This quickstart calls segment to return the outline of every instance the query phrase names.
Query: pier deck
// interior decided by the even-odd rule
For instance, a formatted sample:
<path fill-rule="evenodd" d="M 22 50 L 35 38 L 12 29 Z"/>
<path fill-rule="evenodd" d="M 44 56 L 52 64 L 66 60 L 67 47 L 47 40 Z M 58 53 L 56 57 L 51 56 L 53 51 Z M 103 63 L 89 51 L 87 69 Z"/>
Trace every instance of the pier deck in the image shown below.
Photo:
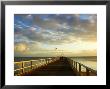
<path fill-rule="evenodd" d="M 66 58 L 62 57 L 60 57 L 60 59 L 47 65 L 48 66 L 43 66 L 30 72 L 23 74 L 25 76 L 75 76 L 75 74 L 69 63 Z"/>

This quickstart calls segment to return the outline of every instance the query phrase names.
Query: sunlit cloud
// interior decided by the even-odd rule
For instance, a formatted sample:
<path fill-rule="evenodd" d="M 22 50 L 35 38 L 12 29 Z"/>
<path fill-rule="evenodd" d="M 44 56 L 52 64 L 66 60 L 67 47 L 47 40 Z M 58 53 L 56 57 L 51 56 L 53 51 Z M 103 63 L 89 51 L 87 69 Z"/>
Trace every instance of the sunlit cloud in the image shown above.
<path fill-rule="evenodd" d="M 54 55 L 56 51 L 56 50 L 53 49 L 58 48 L 58 50 L 64 50 L 62 51 L 66 54 L 65 55 L 73 56 L 71 55 L 79 55 L 79 56 L 83 55 L 87 56 L 96 55 L 97 43 L 97 15 L 95 14 L 15 14 L 14 19 L 14 34 L 15 52 L 15 56 L 47 56 L 56 56 Z M 84 51 L 85 50 L 87 51 Z"/>

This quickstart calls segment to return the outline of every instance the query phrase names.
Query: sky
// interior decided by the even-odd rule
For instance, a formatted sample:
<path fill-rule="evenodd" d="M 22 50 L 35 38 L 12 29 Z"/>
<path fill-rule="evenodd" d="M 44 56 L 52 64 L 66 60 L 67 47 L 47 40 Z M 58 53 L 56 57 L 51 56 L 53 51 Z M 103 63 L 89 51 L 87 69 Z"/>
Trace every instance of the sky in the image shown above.
<path fill-rule="evenodd" d="M 45 57 L 62 56 L 60 55 L 67 56 L 72 56 L 70 57 L 79 56 L 96 56 L 97 54 L 97 15 L 95 14 L 15 14 L 14 17 L 14 56 L 17 57 Z"/>

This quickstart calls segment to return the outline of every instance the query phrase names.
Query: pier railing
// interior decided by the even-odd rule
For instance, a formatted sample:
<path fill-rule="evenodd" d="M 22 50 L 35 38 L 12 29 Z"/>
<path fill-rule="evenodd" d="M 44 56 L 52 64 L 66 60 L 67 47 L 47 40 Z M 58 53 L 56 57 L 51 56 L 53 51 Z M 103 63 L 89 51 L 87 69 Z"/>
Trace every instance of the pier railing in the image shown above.
<path fill-rule="evenodd" d="M 14 75 L 18 75 L 17 76 L 21 75 L 25 73 L 28 73 L 35 69 L 40 68 L 40 67 L 48 65 L 48 64 L 56 61 L 60 59 L 61 58 L 57 57 L 55 58 L 51 58 L 41 59 L 31 60 L 31 59 L 28 61 L 26 61 L 14 62 Z M 91 68 L 90 68 L 83 64 L 71 59 L 72 58 L 66 58 L 69 62 L 73 70 L 76 74 L 78 76 L 96 76 L 97 75 L 97 71 Z"/>
<path fill-rule="evenodd" d="M 35 60 L 23 61 L 18 62 L 14 62 L 14 75 L 22 75 L 24 73 L 32 71 L 32 70 L 40 67 L 45 66 L 50 63 L 54 62 L 55 61 L 60 59 L 58 58 L 49 58 L 51 59 L 47 58 L 49 59 L 40 59 L 36 60 L 38 59 Z"/>
<path fill-rule="evenodd" d="M 78 62 L 71 59 L 69 61 L 71 66 L 73 70 L 74 72 L 75 70 L 76 75 L 83 76 L 96 76 L 97 75 L 97 71 L 84 65 L 84 64 Z"/>

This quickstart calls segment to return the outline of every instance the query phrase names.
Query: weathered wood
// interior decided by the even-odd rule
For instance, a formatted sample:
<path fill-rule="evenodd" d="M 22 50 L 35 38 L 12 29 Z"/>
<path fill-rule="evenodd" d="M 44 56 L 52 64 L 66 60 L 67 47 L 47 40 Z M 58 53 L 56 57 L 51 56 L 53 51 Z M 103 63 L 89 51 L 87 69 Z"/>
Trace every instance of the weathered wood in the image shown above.
<path fill-rule="evenodd" d="M 79 75 L 81 75 L 81 66 L 79 62 Z"/>
<path fill-rule="evenodd" d="M 77 70 L 77 61 L 76 63 L 76 72 Z"/>
<path fill-rule="evenodd" d="M 25 72 L 23 76 L 75 76 L 76 75 L 73 71 L 73 70 L 68 61 L 69 60 L 64 59 L 66 58 L 61 58 L 61 59 L 54 62 L 49 63 L 47 66 L 43 66 L 38 69 L 33 70 L 31 73 L 27 73 L 26 75 Z"/>
<path fill-rule="evenodd" d="M 75 60 L 74 63 L 74 70 L 76 66 Z"/>
<path fill-rule="evenodd" d="M 20 62 L 22 63 L 22 73 L 24 73 L 24 62 Z"/>
<path fill-rule="evenodd" d="M 97 75 L 97 71 L 96 70 L 94 70 L 84 65 L 84 64 L 81 64 L 82 63 L 76 62 L 76 61 L 70 59 L 65 57 L 60 57 L 60 58 L 50 59 L 50 60 L 47 59 L 47 60 L 46 60 L 45 61 L 43 60 L 43 61 L 39 60 L 39 63 L 38 64 L 40 63 L 41 64 L 41 66 L 39 65 L 37 68 L 43 67 L 42 66 L 47 66 L 49 64 L 59 60 L 67 60 L 69 62 L 70 62 L 69 65 L 71 65 L 71 68 L 73 69 L 74 72 L 76 72 L 76 74 L 81 76 L 82 73 L 81 69 L 82 67 L 86 68 L 86 72 L 84 73 L 84 75 L 89 76 L 92 74 L 92 75 Z M 33 62 L 32 61 L 36 61 L 36 60 L 30 60 L 30 61 L 21 61 L 21 62 L 15 62 L 15 64 L 19 64 L 20 63 L 21 66 L 21 68 L 13 70 L 16 72 L 16 71 L 20 71 L 21 74 L 25 73 L 25 70 L 24 70 L 25 68 L 30 68 L 31 67 L 31 70 L 33 70 L 34 67 L 33 66 L 36 66 L 36 64 L 33 65 Z M 24 62 L 30 62 L 31 64 L 31 65 L 26 67 L 24 66 Z M 46 62 L 44 63 L 44 62 Z M 79 67 L 79 68 L 78 67 Z M 78 68 L 78 69 L 77 69 Z"/>
<path fill-rule="evenodd" d="M 89 71 L 87 67 L 86 70 L 86 75 L 89 76 Z"/>
<path fill-rule="evenodd" d="M 78 62 L 77 62 L 80 66 L 78 67 L 83 66 L 85 69 L 86 67 L 87 72 L 86 76 L 87 74 L 89 77 L 90 73 L 90 72 L 94 74 L 95 75 L 97 75 L 97 71 L 90 68 L 86 66 L 85 65 Z M 75 72 L 78 72 L 75 74 L 79 74 L 77 75 L 81 74 L 82 73 L 80 68 L 78 69 L 80 70 Z M 77 70 L 76 67 L 77 69 L 77 65 L 75 60 L 74 63 L 75 68 L 73 69 Z M 79 71 L 80 71 L 81 72 L 79 73 Z M 88 71 L 89 71 L 89 72 L 88 73 Z"/>
<path fill-rule="evenodd" d="M 73 61 L 74 63 L 74 65 L 73 65 L 75 69 L 75 61 Z"/>
<path fill-rule="evenodd" d="M 33 69 L 33 66 L 32 61 L 30 61 L 31 65 L 31 69 Z"/>

